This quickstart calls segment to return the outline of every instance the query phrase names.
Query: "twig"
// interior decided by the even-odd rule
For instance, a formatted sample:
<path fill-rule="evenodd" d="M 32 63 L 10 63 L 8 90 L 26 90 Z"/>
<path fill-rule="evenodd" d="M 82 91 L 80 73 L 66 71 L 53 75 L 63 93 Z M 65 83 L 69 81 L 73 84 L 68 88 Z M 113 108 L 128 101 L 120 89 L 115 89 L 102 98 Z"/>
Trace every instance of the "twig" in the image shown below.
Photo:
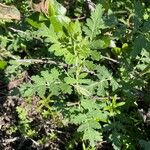
<path fill-rule="evenodd" d="M 68 102 L 67 105 L 68 106 L 73 106 L 81 104 L 78 102 L 73 102 L 75 103 Z"/>
<path fill-rule="evenodd" d="M 67 64 L 62 63 L 51 60 L 48 60 L 44 59 L 46 60 L 38 59 L 16 59 L 17 62 L 22 63 L 38 63 L 51 64 L 58 65 L 63 67 L 67 67 Z M 91 74 L 96 75 L 94 71 L 90 71 L 85 67 L 84 66 L 83 71 L 84 71 Z"/>
<path fill-rule="evenodd" d="M 1 143 L 8 143 L 15 142 L 15 141 L 20 139 L 20 137 L 14 137 L 14 138 L 2 140 L 2 142 L 0 142 Z"/>
<path fill-rule="evenodd" d="M 25 32 L 20 30 L 15 29 L 11 27 L 8 28 L 15 32 L 24 34 L 28 35 L 29 34 Z"/>
<path fill-rule="evenodd" d="M 66 134 L 65 133 L 65 132 L 58 130 L 54 129 L 50 129 L 51 132 L 55 132 L 63 134 L 62 133 Z"/>
<path fill-rule="evenodd" d="M 129 12 L 125 10 L 121 10 L 123 11 L 114 11 L 113 14 L 127 14 Z"/>
<path fill-rule="evenodd" d="M 59 65 L 65 67 L 67 67 L 67 64 L 61 63 L 58 62 L 58 63 L 54 61 L 50 60 L 44 60 L 40 59 L 42 60 L 38 59 L 18 59 L 15 61 L 22 63 L 39 63 L 52 64 Z"/>
<path fill-rule="evenodd" d="M 114 97 L 110 96 L 106 97 L 102 97 L 94 96 L 93 99 L 98 100 L 113 99 Z M 117 100 L 121 100 L 121 97 L 115 97 L 116 101 Z"/>
<path fill-rule="evenodd" d="M 73 18 L 70 20 L 74 21 L 78 20 L 82 20 L 86 19 L 86 16 L 82 16 L 82 17 Z"/>
<path fill-rule="evenodd" d="M 109 60 L 115 63 L 119 64 L 120 62 L 116 60 L 109 57 L 103 56 L 101 57 L 108 60 Z"/>
<path fill-rule="evenodd" d="M 33 143 L 35 146 L 40 147 L 40 144 L 34 140 L 30 138 L 29 138 Z"/>

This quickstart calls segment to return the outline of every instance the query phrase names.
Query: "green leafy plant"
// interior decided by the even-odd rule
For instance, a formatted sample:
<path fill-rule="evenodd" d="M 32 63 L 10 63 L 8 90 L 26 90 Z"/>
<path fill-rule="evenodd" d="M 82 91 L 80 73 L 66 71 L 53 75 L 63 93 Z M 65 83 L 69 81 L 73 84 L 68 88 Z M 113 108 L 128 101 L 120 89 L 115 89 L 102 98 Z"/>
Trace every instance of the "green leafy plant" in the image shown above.
<path fill-rule="evenodd" d="M 19 122 L 18 128 L 23 135 L 25 136 L 32 137 L 36 135 L 36 132 L 30 128 L 30 121 L 29 121 L 27 112 L 24 108 L 20 107 L 17 107 L 16 110 L 18 114 Z"/>
<path fill-rule="evenodd" d="M 69 14 L 70 17 L 66 16 L 70 11 L 55 0 L 49 2 L 49 7 L 47 12 L 25 14 L 28 16 L 24 25 L 24 32 L 21 25 L 19 30 L 7 28 L 14 23 L 8 25 L 4 23 L 4 33 L 0 37 L 1 41 L 0 46 L 2 52 L 0 55 L 2 60 L 0 63 L 0 68 L 4 69 L 7 61 L 5 72 L 6 76 L 10 78 L 9 76 L 18 77 L 26 71 L 27 74 L 24 83 L 20 86 L 18 95 L 26 100 L 27 105 L 31 105 L 36 100 L 36 105 L 34 105 L 38 114 L 43 120 L 48 119 L 52 119 L 60 127 L 58 124 L 61 123 L 61 128 L 70 126 L 70 124 L 74 125 L 77 130 L 73 131 L 73 137 L 68 143 L 68 148 L 73 149 L 81 143 L 83 150 L 89 149 L 93 150 L 103 146 L 104 140 L 108 145 L 108 149 L 136 149 L 139 147 L 139 142 L 142 148 L 148 147 L 148 143 L 143 140 L 149 140 L 148 129 L 140 118 L 139 113 L 139 108 L 143 107 L 145 114 L 149 107 L 148 97 L 149 95 L 149 79 L 150 67 L 149 42 L 150 38 L 149 33 L 149 19 L 148 15 L 150 11 L 145 0 L 141 0 L 133 2 L 129 0 L 126 2 L 122 0 L 117 1 L 113 0 L 99 1 L 95 0 L 94 3 L 97 3 L 94 11 L 92 11 L 89 18 L 81 18 L 73 19 L 77 15 L 73 12 Z M 35 130 L 30 128 L 31 123 L 26 110 L 20 107 L 17 107 L 19 122 L 18 128 L 22 134 L 31 137 L 36 136 Z M 39 141 L 45 143 L 50 139 L 53 140 L 57 139 L 57 135 L 51 133 L 41 137 Z M 83 7 L 84 1 L 79 1 L 74 4 L 81 4 L 79 8 Z M 27 5 L 22 10 L 26 12 Z M 91 6 L 86 0 L 86 5 Z"/>

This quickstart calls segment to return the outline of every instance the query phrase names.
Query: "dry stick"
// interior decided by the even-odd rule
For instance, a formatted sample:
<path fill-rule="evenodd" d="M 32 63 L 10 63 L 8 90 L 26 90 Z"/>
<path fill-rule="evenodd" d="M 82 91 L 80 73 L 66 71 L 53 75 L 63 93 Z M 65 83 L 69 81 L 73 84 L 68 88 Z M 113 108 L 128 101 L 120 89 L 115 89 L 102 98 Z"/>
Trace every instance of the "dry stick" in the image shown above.
<path fill-rule="evenodd" d="M 29 138 L 38 148 L 40 145 L 40 144 L 34 140 L 30 138 Z"/>
<path fill-rule="evenodd" d="M 115 63 L 119 64 L 120 62 L 116 60 L 109 57 L 103 56 L 101 57 L 108 60 L 109 60 Z"/>
<path fill-rule="evenodd" d="M 73 18 L 70 20 L 74 21 L 78 20 L 82 20 L 86 19 L 86 16 L 82 16 L 82 17 Z"/>
<path fill-rule="evenodd" d="M 113 99 L 114 97 L 110 96 L 106 97 L 102 97 L 94 96 L 93 99 L 98 100 Z M 115 97 L 116 101 L 117 100 L 121 100 L 121 97 Z"/>
<path fill-rule="evenodd" d="M 44 59 L 46 60 L 36 59 L 16 59 L 17 62 L 22 63 L 39 63 L 52 64 L 57 65 L 63 67 L 67 67 L 67 64 L 58 62 L 52 60 L 46 59 L 48 60 Z M 120 62 L 111 58 L 103 56 L 101 57 L 105 59 L 106 59 L 115 63 L 119 64 Z M 91 74 L 95 75 L 97 74 L 93 71 L 89 71 L 87 67 L 84 67 L 83 70 L 84 71 Z"/>
<path fill-rule="evenodd" d="M 51 64 L 58 65 L 62 67 L 67 67 L 67 64 L 62 63 L 53 61 L 54 60 L 48 60 L 34 59 L 16 59 L 17 62 L 22 63 L 40 63 Z M 96 75 L 94 71 L 90 71 L 85 67 L 84 66 L 83 71 L 84 71 L 88 73 Z"/>
<path fill-rule="evenodd" d="M 121 14 L 119 15 L 124 14 L 128 14 L 129 12 L 125 10 L 121 10 L 123 11 L 114 11 L 113 14 Z"/>
<path fill-rule="evenodd" d="M 28 35 L 29 34 L 21 30 L 15 29 L 11 27 L 8 28 L 15 32 L 24 34 Z"/>
<path fill-rule="evenodd" d="M 20 139 L 20 137 L 14 137 L 14 138 L 2 140 L 2 142 L 0 142 L 1 143 L 8 143 L 15 142 L 15 141 Z"/>
<path fill-rule="evenodd" d="M 59 65 L 65 67 L 67 67 L 67 64 L 62 63 L 58 63 L 54 61 L 50 60 L 46 60 L 34 59 L 18 59 L 15 61 L 22 63 L 43 63 L 50 64 Z"/>

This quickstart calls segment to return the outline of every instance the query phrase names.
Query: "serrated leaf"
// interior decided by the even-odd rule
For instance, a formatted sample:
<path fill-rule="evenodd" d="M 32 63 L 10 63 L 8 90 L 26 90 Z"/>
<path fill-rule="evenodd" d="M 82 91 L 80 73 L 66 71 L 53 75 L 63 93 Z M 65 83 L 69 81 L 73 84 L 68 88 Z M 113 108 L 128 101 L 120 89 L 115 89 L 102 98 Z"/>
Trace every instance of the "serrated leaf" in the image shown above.
<path fill-rule="evenodd" d="M 55 14 L 58 15 L 65 15 L 67 11 L 66 8 L 55 0 L 53 0 L 53 5 L 55 10 Z"/>
<path fill-rule="evenodd" d="M 66 51 L 66 52 L 64 56 L 65 58 L 65 62 L 70 65 L 73 64 L 74 64 L 75 60 L 75 55 L 71 54 L 73 53 L 68 52 L 67 48 Z"/>
<path fill-rule="evenodd" d="M 133 51 L 131 53 L 132 56 L 135 57 L 140 54 L 143 49 L 147 47 L 146 46 L 147 41 L 144 36 L 140 35 L 139 36 L 135 38 L 134 43 Z"/>
<path fill-rule="evenodd" d="M 58 56 L 63 56 L 63 52 L 64 48 L 63 50 L 60 43 L 58 43 L 51 45 L 51 47 L 49 49 L 49 51 L 54 51 L 55 55 Z"/>
<path fill-rule="evenodd" d="M 22 96 L 25 97 L 30 97 L 34 95 L 35 93 L 34 88 L 33 90 L 32 84 L 24 84 L 19 88 L 21 89 L 19 89 Z"/>
<path fill-rule="evenodd" d="M 71 77 L 65 77 L 64 80 L 67 84 L 73 84 L 77 83 L 76 79 Z"/>
<path fill-rule="evenodd" d="M 149 32 L 150 26 L 150 18 L 149 20 L 145 22 L 141 30 L 142 31 L 146 33 L 147 32 Z"/>
<path fill-rule="evenodd" d="M 111 79 L 110 82 L 111 87 L 112 85 L 112 91 L 115 91 L 119 86 L 119 85 L 116 81 L 115 79 Z"/>
<path fill-rule="evenodd" d="M 53 80 L 52 76 L 51 76 L 49 71 L 41 71 L 41 74 L 46 82 L 51 82 Z"/>
<path fill-rule="evenodd" d="M 119 86 L 119 85 L 113 77 L 112 75 L 105 66 L 100 66 L 100 65 L 96 67 L 97 72 L 98 72 L 97 76 L 99 79 L 100 80 L 98 84 L 97 85 L 98 89 L 97 87 L 97 94 L 100 96 L 105 96 L 106 92 L 106 90 L 109 86 L 108 81 L 110 82 L 110 86 L 112 87 L 112 91 L 115 91 Z"/>
<path fill-rule="evenodd" d="M 77 116 L 72 114 L 71 117 L 71 122 L 75 124 L 82 124 L 82 122 L 84 122 L 87 118 L 86 114 L 80 114 L 82 113 L 78 114 L 77 115 Z"/>
<path fill-rule="evenodd" d="M 141 2 L 139 1 L 134 1 L 134 7 L 135 5 L 134 9 L 135 7 L 135 13 L 138 17 L 142 19 L 144 14 L 144 8 Z"/>
<path fill-rule="evenodd" d="M 120 138 L 120 134 L 114 130 L 110 136 L 111 142 L 112 140 L 112 145 L 114 149 L 115 150 L 120 150 L 121 145 Z"/>
<path fill-rule="evenodd" d="M 82 99 L 81 102 L 82 107 L 85 109 L 87 109 L 91 111 L 93 109 L 98 109 L 99 108 L 95 101 L 88 99 Z"/>
<path fill-rule="evenodd" d="M 106 48 L 105 45 L 105 41 L 104 41 L 100 39 L 97 40 L 93 41 L 92 41 L 90 45 L 90 48 L 93 49 L 102 49 Z"/>
<path fill-rule="evenodd" d="M 85 66 L 90 70 L 94 70 L 96 66 L 93 62 L 93 61 L 86 60 L 85 62 Z"/>
<path fill-rule="evenodd" d="M 93 129 L 101 129 L 101 127 L 99 123 L 97 121 L 93 120 L 87 120 L 89 121 L 85 122 L 79 126 L 77 130 L 78 132 L 82 132 L 85 131 L 86 133 L 86 131 L 89 127 Z"/>
<path fill-rule="evenodd" d="M 91 119 L 92 120 L 88 120 L 88 127 L 89 127 L 96 130 L 97 129 L 101 129 L 101 127 L 100 123 L 95 120 Z"/>
<path fill-rule="evenodd" d="M 86 26 L 83 27 L 83 30 L 87 36 L 89 36 L 91 41 L 99 34 L 101 33 L 100 29 L 104 28 L 104 23 L 102 19 L 103 11 L 102 5 L 98 4 L 100 5 L 97 5 L 95 11 L 91 13 L 91 15 L 90 19 L 87 19 Z"/>
<path fill-rule="evenodd" d="M 81 73 L 79 76 L 80 80 L 81 79 L 85 78 L 88 74 L 89 73 Z"/>
<path fill-rule="evenodd" d="M 64 94 L 65 93 L 71 94 L 72 90 L 72 87 L 69 85 L 65 83 L 62 83 L 60 84 L 60 88 Z"/>
<path fill-rule="evenodd" d="M 50 87 L 49 85 L 49 91 L 51 92 L 51 96 L 52 95 L 58 96 L 60 92 L 60 88 L 59 85 L 55 84 L 56 83 L 51 83 Z"/>
<path fill-rule="evenodd" d="M 58 79 L 59 75 L 59 71 L 55 68 L 51 69 L 51 76 L 53 77 L 53 81 L 54 80 Z"/>
<path fill-rule="evenodd" d="M 99 61 L 101 57 L 100 52 L 96 51 L 97 50 L 92 50 L 91 53 L 91 59 L 94 60 Z"/>
<path fill-rule="evenodd" d="M 104 112 L 104 114 L 101 110 L 97 109 L 95 110 L 89 111 L 87 114 L 88 118 L 92 118 L 96 120 L 97 121 L 107 122 L 108 120 L 108 116 L 107 112 Z"/>
<path fill-rule="evenodd" d="M 75 21 L 77 22 L 70 22 L 69 27 L 68 25 L 67 29 L 70 34 L 70 35 L 74 35 L 78 33 L 79 34 L 83 33 L 82 32 L 81 30 L 81 26 L 79 22 L 80 21 Z"/>
<path fill-rule="evenodd" d="M 91 146 L 94 147 L 96 142 L 101 141 L 102 141 L 102 134 L 99 132 L 91 128 L 88 129 L 88 131 L 87 129 L 85 133 L 84 131 L 83 140 L 88 140 L 89 141 Z"/>
<path fill-rule="evenodd" d="M 86 88 L 80 85 L 74 85 L 75 88 L 78 92 L 79 93 L 87 97 L 89 97 L 91 94 Z"/>
<path fill-rule="evenodd" d="M 32 76 L 32 78 L 31 78 L 34 82 L 33 86 L 34 85 L 33 87 L 35 92 L 37 92 L 40 97 L 43 97 L 46 91 L 46 84 L 43 79 L 42 77 L 36 76 Z"/>
<path fill-rule="evenodd" d="M 49 39 L 49 42 L 54 43 L 58 43 L 58 38 L 54 30 L 54 28 L 51 24 L 49 28 L 44 24 L 43 23 L 38 31 L 38 35 L 44 37 L 46 37 L 48 39 L 47 42 Z"/>
<path fill-rule="evenodd" d="M 97 90 L 97 95 L 100 96 L 105 96 L 106 92 L 106 88 L 108 88 L 108 81 L 107 80 L 103 80 L 99 82 Z"/>

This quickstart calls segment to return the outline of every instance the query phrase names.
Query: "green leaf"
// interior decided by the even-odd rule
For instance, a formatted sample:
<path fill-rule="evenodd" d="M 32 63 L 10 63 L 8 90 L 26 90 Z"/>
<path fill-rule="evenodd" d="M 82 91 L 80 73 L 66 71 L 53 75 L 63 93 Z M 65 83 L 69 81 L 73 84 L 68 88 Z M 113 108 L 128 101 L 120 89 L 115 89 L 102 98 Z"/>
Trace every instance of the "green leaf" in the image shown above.
<path fill-rule="evenodd" d="M 120 102 L 116 104 L 116 107 L 119 107 L 124 105 L 126 103 L 124 102 Z"/>
<path fill-rule="evenodd" d="M 66 16 L 58 15 L 56 16 L 52 16 L 51 15 L 50 20 L 55 30 L 55 32 L 63 31 L 62 30 L 63 26 L 68 26 L 71 20 L 67 17 Z"/>
<path fill-rule="evenodd" d="M 77 22 L 70 22 L 69 27 L 68 25 L 67 29 L 70 34 L 70 35 L 81 34 L 82 33 L 81 29 L 81 25 L 80 25 L 79 21 L 75 21 Z"/>
<path fill-rule="evenodd" d="M 86 77 L 87 77 L 88 73 L 81 73 L 79 76 L 80 79 L 82 79 Z"/>
<path fill-rule="evenodd" d="M 145 32 L 145 33 L 149 32 L 150 26 L 150 19 L 147 21 L 146 21 L 141 29 L 141 31 Z"/>
<path fill-rule="evenodd" d="M 71 122 L 75 124 L 82 124 L 87 118 L 86 114 L 80 114 L 82 113 L 78 114 L 77 115 L 77 116 L 72 114 L 71 117 Z"/>
<path fill-rule="evenodd" d="M 58 43 L 58 38 L 54 30 L 54 28 L 51 24 L 49 28 L 44 24 L 42 24 L 38 31 L 38 35 L 44 37 L 46 37 L 47 38 L 49 42 L 54 43 Z"/>
<path fill-rule="evenodd" d="M 0 60 L 0 71 L 2 68 L 2 70 L 7 66 L 7 62 L 2 60 Z"/>
<path fill-rule="evenodd" d="M 81 102 L 81 104 L 84 109 L 88 109 L 90 111 L 94 109 L 98 109 L 99 108 L 95 101 L 88 99 L 82 99 Z"/>
<path fill-rule="evenodd" d="M 110 41 L 111 43 L 110 37 L 106 36 L 104 36 L 100 39 L 94 40 L 90 43 L 90 48 L 93 49 L 104 49 L 110 46 Z"/>
<path fill-rule="evenodd" d="M 149 150 L 150 146 L 150 141 L 140 140 L 139 139 L 139 143 L 142 148 L 144 148 L 144 150 Z"/>
<path fill-rule="evenodd" d="M 88 70 L 94 70 L 96 66 L 93 62 L 93 61 L 86 60 L 85 62 L 85 66 L 86 66 Z"/>
<path fill-rule="evenodd" d="M 79 93 L 87 97 L 89 97 L 91 94 L 86 88 L 80 85 L 74 85 L 75 88 L 78 92 Z"/>
<path fill-rule="evenodd" d="M 77 83 L 77 80 L 75 78 L 69 77 L 65 77 L 64 80 L 67 84 L 72 84 L 70 85 Z"/>
<path fill-rule="evenodd" d="M 91 59 L 94 60 L 99 61 L 101 57 L 101 56 L 100 52 L 96 51 L 97 50 L 92 50 L 91 53 Z"/>
<path fill-rule="evenodd" d="M 143 49 L 146 49 L 146 43 L 148 43 L 148 42 L 145 38 L 144 36 L 140 35 L 139 36 L 135 38 L 134 43 L 133 51 L 131 53 L 132 56 L 135 57 L 141 53 Z M 148 50 L 148 49 L 147 48 L 147 50 Z"/>
<path fill-rule="evenodd" d="M 67 11 L 65 7 L 62 6 L 64 5 L 62 5 L 55 0 L 51 0 L 53 1 L 49 2 L 49 17 L 52 24 L 53 25 L 56 32 L 61 31 L 63 26 L 64 26 L 68 25 L 71 20 L 66 16 L 64 15 L 66 15 L 66 11 Z"/>
<path fill-rule="evenodd" d="M 79 132 L 81 132 L 85 131 L 86 133 L 86 131 L 89 127 L 95 129 L 101 129 L 101 128 L 100 124 L 96 121 L 92 120 L 87 120 L 89 121 L 85 122 L 79 126 L 77 130 Z"/>
<path fill-rule="evenodd" d="M 105 96 L 106 92 L 106 90 L 108 87 L 108 81 L 104 79 L 105 80 L 101 80 L 98 85 L 97 91 L 97 95 L 100 96 Z"/>
<path fill-rule="evenodd" d="M 138 1 L 134 1 L 134 7 L 135 5 L 134 9 L 135 7 L 135 15 L 139 16 L 138 17 L 142 19 L 144 14 L 144 6 L 143 8 L 142 2 Z"/>
<path fill-rule="evenodd" d="M 115 79 L 111 79 L 110 82 L 111 87 L 112 85 L 112 91 L 116 91 L 114 90 L 118 89 L 119 85 L 116 81 Z"/>
<path fill-rule="evenodd" d="M 98 40 L 92 41 L 90 45 L 90 48 L 93 49 L 101 49 L 105 48 L 105 42 L 103 40 L 99 39 Z"/>
<path fill-rule="evenodd" d="M 55 43 L 57 44 L 53 44 L 49 49 L 49 51 L 54 51 L 55 55 L 58 56 L 63 56 L 64 52 L 65 51 L 62 51 L 66 49 L 62 49 L 61 44 L 62 43 Z"/>
<path fill-rule="evenodd" d="M 60 89 L 61 89 L 63 93 L 68 94 L 66 93 L 71 94 L 72 90 L 72 87 L 69 85 L 65 83 L 61 83 L 60 85 Z"/>
<path fill-rule="evenodd" d="M 96 109 L 94 111 L 94 109 L 88 112 L 87 114 L 88 118 L 92 118 L 96 121 L 99 122 L 99 121 L 103 122 L 107 122 L 108 120 L 108 112 L 104 112 L 101 110 L 98 109 L 100 108 Z M 99 108 L 99 105 L 98 106 Z"/>
<path fill-rule="evenodd" d="M 39 29 L 41 26 L 42 22 L 39 21 L 39 16 L 41 15 L 37 12 L 35 13 L 34 13 L 25 20 L 29 23 L 29 24 L 35 28 Z"/>
<path fill-rule="evenodd" d="M 99 4 L 98 6 L 97 4 L 95 11 L 91 13 L 91 17 L 87 19 L 86 24 L 87 25 L 83 27 L 83 30 L 88 37 L 89 35 L 90 40 L 92 41 L 97 35 L 101 33 L 100 29 L 102 29 L 106 26 L 104 26 L 104 22 L 102 18 L 103 12 L 104 11 L 102 7 L 103 6 Z"/>
<path fill-rule="evenodd" d="M 96 142 L 101 141 L 102 141 L 102 134 L 99 132 L 91 128 L 88 129 L 88 131 L 87 129 L 85 133 L 84 131 L 83 140 L 89 140 L 91 146 L 94 147 L 96 143 Z"/>
<path fill-rule="evenodd" d="M 112 91 L 115 91 L 119 86 L 119 85 L 113 77 L 112 75 L 105 66 L 100 66 L 100 65 L 96 67 L 98 73 L 97 76 L 99 79 L 100 80 L 97 85 L 98 89 L 97 87 L 97 94 L 100 96 L 105 96 L 106 92 L 106 89 L 109 88 L 108 80 L 110 83 L 111 88 L 112 86 Z"/>
<path fill-rule="evenodd" d="M 54 0 L 52 0 L 49 2 L 48 11 L 49 17 L 54 16 L 56 13 L 55 7 L 55 3 L 58 3 Z"/>
<path fill-rule="evenodd" d="M 46 89 L 46 84 L 43 79 L 42 77 L 36 76 L 32 76 L 32 78 L 31 78 L 34 82 L 33 86 L 34 84 L 33 89 L 34 87 L 34 92 L 37 92 L 40 97 L 43 97 L 45 95 Z"/>
<path fill-rule="evenodd" d="M 52 0 L 55 2 L 52 3 L 54 7 L 55 11 L 55 14 L 58 15 L 65 15 L 67 11 L 66 8 L 55 0 Z"/>

